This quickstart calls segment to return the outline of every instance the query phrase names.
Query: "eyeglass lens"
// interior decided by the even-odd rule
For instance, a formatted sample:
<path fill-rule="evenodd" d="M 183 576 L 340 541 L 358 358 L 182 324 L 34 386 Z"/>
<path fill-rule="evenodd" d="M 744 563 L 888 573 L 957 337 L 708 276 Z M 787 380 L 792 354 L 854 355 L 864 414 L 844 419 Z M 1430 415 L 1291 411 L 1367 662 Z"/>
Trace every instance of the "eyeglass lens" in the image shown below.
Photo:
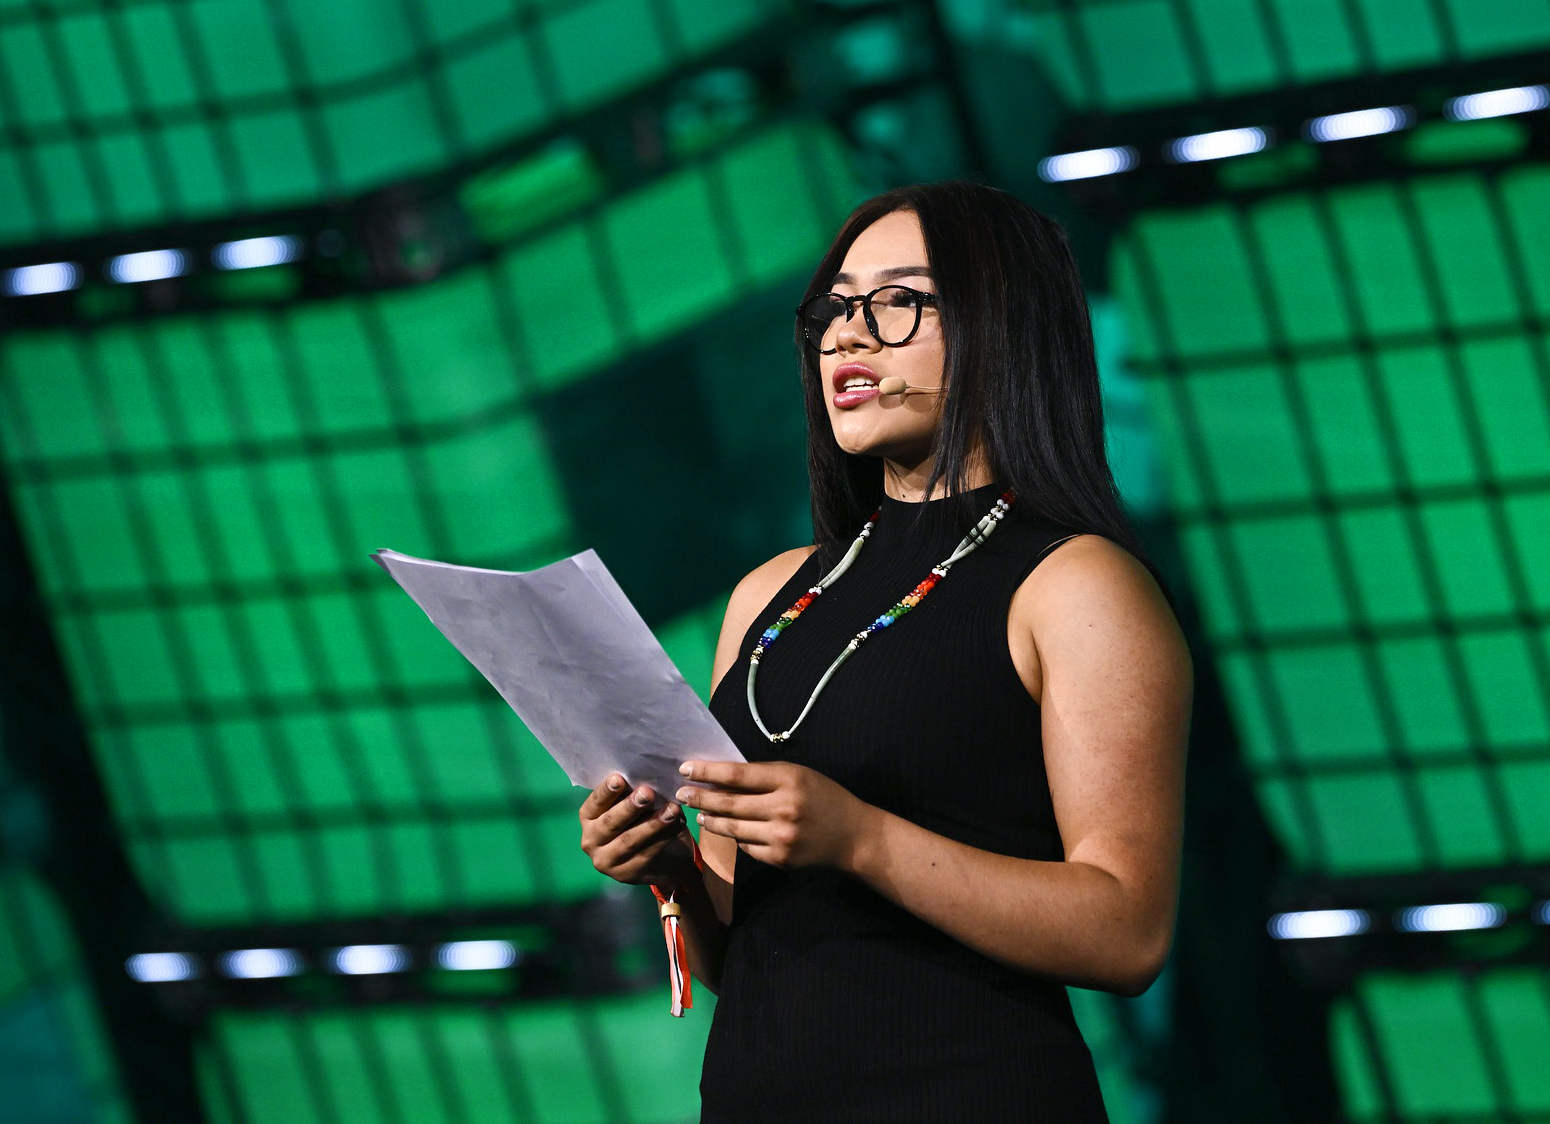
<path fill-rule="evenodd" d="M 834 349 L 839 326 L 845 322 L 849 309 L 867 300 L 879 342 L 897 347 L 907 341 L 918 328 L 922 306 L 917 292 L 906 287 L 888 286 L 877 290 L 867 298 L 852 298 L 851 302 L 836 294 L 820 294 L 803 305 L 803 327 L 808 340 L 821 350 L 828 352 Z"/>

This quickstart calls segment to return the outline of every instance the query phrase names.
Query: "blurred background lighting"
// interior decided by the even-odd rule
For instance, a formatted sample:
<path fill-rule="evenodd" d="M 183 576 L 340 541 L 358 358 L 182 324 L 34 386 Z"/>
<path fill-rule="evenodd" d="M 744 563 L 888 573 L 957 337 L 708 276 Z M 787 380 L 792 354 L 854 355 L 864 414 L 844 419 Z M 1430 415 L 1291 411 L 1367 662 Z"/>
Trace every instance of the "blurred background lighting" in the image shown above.
<path fill-rule="evenodd" d="M 1052 156 L 1039 162 L 1039 175 L 1045 182 L 1060 182 L 1098 177 L 1123 172 L 1135 167 L 1137 160 L 1136 149 L 1126 146 L 1093 149 Z"/>
<path fill-rule="evenodd" d="M 357 945 L 341 947 L 333 952 L 330 959 L 335 971 L 341 974 L 352 975 L 384 974 L 405 970 L 409 965 L 410 958 L 406 949 L 402 945 L 385 944 L 381 945 Z"/>
<path fill-rule="evenodd" d="M 302 972 L 303 964 L 301 956 L 293 949 L 259 948 L 232 951 L 223 955 L 219 962 L 221 972 L 230 978 L 245 979 L 258 979 L 294 976 Z"/>
<path fill-rule="evenodd" d="M 1370 925 L 1369 915 L 1364 910 L 1348 909 L 1282 912 L 1273 916 L 1267 925 L 1272 938 L 1284 940 L 1330 938 L 1355 935 L 1366 931 Z"/>
<path fill-rule="evenodd" d="M 198 974 L 197 962 L 189 954 L 172 952 L 135 954 L 126 960 L 126 970 L 131 978 L 144 983 L 181 981 L 192 978 Z"/>
<path fill-rule="evenodd" d="M 53 262 L 20 267 L 6 271 L 3 289 L 7 295 L 34 295 L 65 291 L 76 288 L 80 280 L 80 267 L 74 262 Z"/>
<path fill-rule="evenodd" d="M 110 260 L 107 270 L 108 276 L 114 281 L 121 283 L 145 282 L 178 276 L 186 271 L 186 257 L 182 250 L 152 250 L 116 256 Z"/>
<path fill-rule="evenodd" d="M 1396 915 L 1395 924 L 1400 930 L 1410 932 L 1438 932 L 1493 928 L 1505 922 L 1506 914 L 1504 907 L 1491 903 L 1451 903 L 1407 908 Z"/>
<path fill-rule="evenodd" d="M 496 970 L 510 967 L 517 962 L 519 955 L 515 945 L 505 940 L 471 940 L 445 943 L 437 951 L 436 960 L 441 967 L 451 970 Z"/>
<path fill-rule="evenodd" d="M 1534 912 L 1534 917 L 1537 922 L 1542 925 L 1550 925 L 1550 900 L 1539 902 Z"/>
<path fill-rule="evenodd" d="M 217 268 L 229 270 L 263 267 L 291 262 L 300 256 L 301 241 L 293 235 L 256 237 L 221 243 L 213 250 L 212 259 Z"/>
<path fill-rule="evenodd" d="M 1550 107 L 1550 87 L 1543 85 L 1521 87 L 1514 87 L 1461 96 L 1450 100 L 1444 107 L 1444 114 L 1452 120 L 1471 120 L 1517 114 Z"/>
<path fill-rule="evenodd" d="M 1250 127 L 1217 131 L 1187 136 L 1174 140 L 1169 147 L 1169 158 L 1177 163 L 1197 162 L 1250 154 L 1266 148 L 1269 143 L 1268 132 L 1261 128 Z"/>
<path fill-rule="evenodd" d="M 1347 112 L 1310 119 L 1305 125 L 1306 135 L 1310 140 L 1322 143 L 1382 134 L 1399 130 L 1409 126 L 1413 116 L 1409 109 L 1402 107 L 1381 107 Z"/>

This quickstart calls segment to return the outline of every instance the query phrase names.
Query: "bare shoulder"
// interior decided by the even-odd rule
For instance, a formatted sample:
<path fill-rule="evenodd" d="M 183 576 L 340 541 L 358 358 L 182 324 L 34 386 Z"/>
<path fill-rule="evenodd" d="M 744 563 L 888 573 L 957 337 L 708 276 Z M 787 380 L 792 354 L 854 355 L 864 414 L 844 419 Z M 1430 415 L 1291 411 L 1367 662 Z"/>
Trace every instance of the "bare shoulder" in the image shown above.
<path fill-rule="evenodd" d="M 1101 535 L 1082 534 L 1058 545 L 1034 568 L 1014 595 L 1008 624 L 1015 653 L 1021 639 L 1031 674 L 1022 675 L 1036 698 L 1041 697 L 1045 682 L 1058 665 L 1075 672 L 1101 656 L 1143 664 L 1187 687 L 1191 678 L 1190 657 L 1183 634 L 1164 594 L 1148 569 L 1126 549 Z"/>
<path fill-rule="evenodd" d="M 746 630 L 753 615 L 768 602 L 817 548 L 813 544 L 787 550 L 775 556 L 746 575 L 734 589 L 729 600 L 727 615 L 729 624 L 734 614 L 744 617 L 742 632 Z"/>
<path fill-rule="evenodd" d="M 782 552 L 756 568 L 739 581 L 729 598 L 715 655 L 713 671 L 713 690 L 736 658 L 737 648 L 756 616 L 816 549 L 815 545 L 807 545 Z"/>
<path fill-rule="evenodd" d="M 1080 534 L 1055 546 L 1029 574 L 1018 593 L 1026 590 L 1036 604 L 1062 602 L 1084 594 L 1102 594 L 1155 599 L 1162 608 L 1167 609 L 1166 599 L 1148 569 L 1128 551 L 1108 538 L 1095 534 Z"/>

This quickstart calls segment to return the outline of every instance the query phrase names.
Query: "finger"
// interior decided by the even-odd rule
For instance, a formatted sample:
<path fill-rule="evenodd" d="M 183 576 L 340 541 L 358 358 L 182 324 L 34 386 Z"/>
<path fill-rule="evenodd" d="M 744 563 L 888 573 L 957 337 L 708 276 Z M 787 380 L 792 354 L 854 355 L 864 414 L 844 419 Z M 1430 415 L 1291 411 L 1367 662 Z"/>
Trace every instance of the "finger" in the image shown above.
<path fill-rule="evenodd" d="M 612 845 L 621 858 L 626 858 L 661 839 L 674 837 L 685 824 L 681 808 L 675 804 L 668 804 L 664 809 L 619 834 Z"/>
<path fill-rule="evenodd" d="M 778 763 L 720 762 L 688 761 L 680 766 L 679 772 L 690 780 L 745 792 L 768 792 L 778 784 L 780 774 Z"/>
<path fill-rule="evenodd" d="M 623 798 L 628 789 L 628 785 L 624 777 L 617 773 L 612 773 L 591 791 L 581 807 L 580 815 L 583 820 L 594 820 L 603 812 Z"/>
<path fill-rule="evenodd" d="M 653 846 L 671 841 L 684 827 L 682 811 L 675 805 L 670 805 L 662 814 L 653 816 L 621 833 L 598 849 L 595 857 L 600 865 L 615 868 L 630 861 Z"/>
<path fill-rule="evenodd" d="M 738 837 L 735 831 L 735 827 L 739 821 L 701 813 L 694 817 L 695 821 L 702 830 L 702 834 L 707 832 L 737 841 Z"/>
<path fill-rule="evenodd" d="M 648 870 L 657 860 L 664 850 L 674 842 L 674 836 L 668 836 L 652 843 L 621 863 L 612 873 L 618 880 L 633 881 L 644 871 Z"/>
<path fill-rule="evenodd" d="M 641 818 L 651 814 L 655 800 L 655 794 L 649 786 L 642 785 L 630 792 L 627 799 L 621 799 L 613 806 L 599 816 L 596 821 L 597 828 L 606 836 L 616 835 Z"/>
<path fill-rule="evenodd" d="M 703 811 L 740 819 L 762 820 L 770 818 L 768 803 L 761 794 L 720 791 L 686 786 L 678 790 L 675 797 L 680 804 Z"/>
<path fill-rule="evenodd" d="M 767 836 L 768 828 L 764 821 L 747 820 L 701 812 L 694 819 L 703 830 L 735 840 L 740 844 L 768 842 Z"/>

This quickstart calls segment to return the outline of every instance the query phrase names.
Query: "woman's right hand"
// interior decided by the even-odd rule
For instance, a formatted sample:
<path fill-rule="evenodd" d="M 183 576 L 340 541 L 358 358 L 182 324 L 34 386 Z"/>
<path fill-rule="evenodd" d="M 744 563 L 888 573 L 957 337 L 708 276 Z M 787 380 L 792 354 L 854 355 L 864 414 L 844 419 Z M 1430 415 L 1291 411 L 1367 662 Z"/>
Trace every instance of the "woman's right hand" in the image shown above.
<path fill-rule="evenodd" d="M 623 776 L 612 774 L 588 795 L 579 812 L 582 831 L 581 848 L 598 871 L 624 884 L 654 884 L 665 890 L 680 888 L 700 877 L 693 858 L 692 837 L 687 828 L 681 806 L 670 802 L 658 809 L 653 789 L 643 785 L 631 792 Z"/>

